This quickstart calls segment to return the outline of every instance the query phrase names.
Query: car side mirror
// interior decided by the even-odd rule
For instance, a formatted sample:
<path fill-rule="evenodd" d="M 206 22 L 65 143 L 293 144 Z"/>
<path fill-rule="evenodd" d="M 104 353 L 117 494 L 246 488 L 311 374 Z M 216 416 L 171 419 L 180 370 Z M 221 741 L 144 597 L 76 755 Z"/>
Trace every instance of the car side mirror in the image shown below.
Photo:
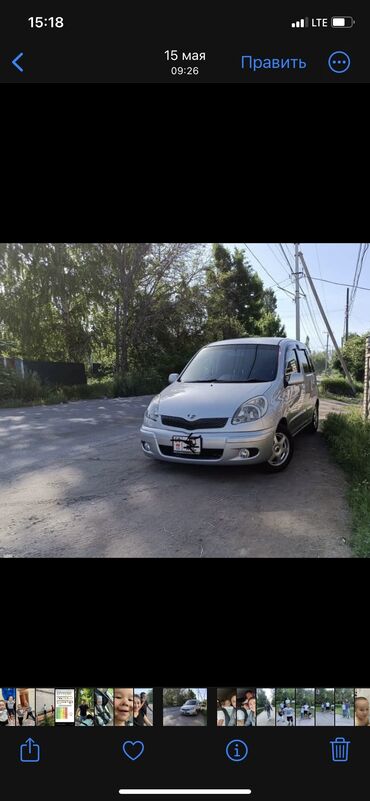
<path fill-rule="evenodd" d="M 304 380 L 303 374 L 300 372 L 294 372 L 285 376 L 286 382 L 287 385 L 292 386 L 303 384 Z"/>
<path fill-rule="evenodd" d="M 168 382 L 171 383 L 175 382 L 178 378 L 179 374 L 177 373 L 171 373 L 168 377 Z"/>

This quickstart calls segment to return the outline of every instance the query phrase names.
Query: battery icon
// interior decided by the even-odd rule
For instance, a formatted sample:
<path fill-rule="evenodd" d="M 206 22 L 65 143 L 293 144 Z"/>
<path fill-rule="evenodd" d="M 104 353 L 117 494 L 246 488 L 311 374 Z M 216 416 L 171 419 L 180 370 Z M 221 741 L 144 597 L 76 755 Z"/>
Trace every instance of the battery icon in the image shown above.
<path fill-rule="evenodd" d="M 343 16 L 341 17 L 332 17 L 331 20 L 331 27 L 336 28 L 351 28 L 354 24 L 355 20 L 350 16 Z"/>

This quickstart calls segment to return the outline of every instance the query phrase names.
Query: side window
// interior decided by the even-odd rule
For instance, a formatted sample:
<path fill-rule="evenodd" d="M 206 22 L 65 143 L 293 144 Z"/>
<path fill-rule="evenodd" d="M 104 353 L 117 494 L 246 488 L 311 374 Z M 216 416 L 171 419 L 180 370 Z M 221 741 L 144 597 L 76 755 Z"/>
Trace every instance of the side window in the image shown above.
<path fill-rule="evenodd" d="M 286 354 L 286 360 L 285 373 L 288 374 L 299 371 L 297 355 L 295 348 L 289 347 Z"/>
<path fill-rule="evenodd" d="M 315 372 L 315 367 L 311 357 L 309 353 L 306 351 L 307 358 L 310 368 L 311 372 Z"/>
<path fill-rule="evenodd" d="M 312 371 L 310 364 L 309 364 L 307 352 L 305 350 L 301 349 L 300 351 L 299 349 L 299 358 L 301 366 L 302 372 L 307 373 L 305 374 L 313 372 Z"/>

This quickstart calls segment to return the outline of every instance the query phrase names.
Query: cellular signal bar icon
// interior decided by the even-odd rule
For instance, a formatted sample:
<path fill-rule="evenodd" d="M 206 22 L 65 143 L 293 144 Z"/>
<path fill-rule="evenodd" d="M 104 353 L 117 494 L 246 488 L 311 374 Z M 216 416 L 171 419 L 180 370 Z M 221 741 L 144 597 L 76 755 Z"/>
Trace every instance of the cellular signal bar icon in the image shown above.
<path fill-rule="evenodd" d="M 291 23 L 291 27 L 294 28 L 300 28 L 309 27 L 309 21 L 308 17 L 304 18 L 301 18 L 301 19 Z"/>

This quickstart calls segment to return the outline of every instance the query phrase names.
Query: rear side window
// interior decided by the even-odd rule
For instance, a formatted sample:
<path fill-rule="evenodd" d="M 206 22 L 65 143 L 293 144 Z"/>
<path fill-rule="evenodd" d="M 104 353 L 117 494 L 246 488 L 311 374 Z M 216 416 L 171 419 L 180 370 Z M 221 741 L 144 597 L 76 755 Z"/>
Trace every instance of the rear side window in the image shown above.
<path fill-rule="evenodd" d="M 289 347 L 286 356 L 286 362 L 285 373 L 288 374 L 299 371 L 297 355 L 295 348 Z"/>
<path fill-rule="evenodd" d="M 305 351 L 306 353 L 307 358 L 309 366 L 310 366 L 310 370 L 311 372 L 315 372 L 315 367 L 311 357 L 308 351 Z"/>
<path fill-rule="evenodd" d="M 308 355 L 306 351 L 302 349 L 303 350 L 299 350 L 299 358 L 301 366 L 302 371 L 307 374 L 312 372 L 312 368 L 310 362 L 309 364 L 309 359 Z"/>

